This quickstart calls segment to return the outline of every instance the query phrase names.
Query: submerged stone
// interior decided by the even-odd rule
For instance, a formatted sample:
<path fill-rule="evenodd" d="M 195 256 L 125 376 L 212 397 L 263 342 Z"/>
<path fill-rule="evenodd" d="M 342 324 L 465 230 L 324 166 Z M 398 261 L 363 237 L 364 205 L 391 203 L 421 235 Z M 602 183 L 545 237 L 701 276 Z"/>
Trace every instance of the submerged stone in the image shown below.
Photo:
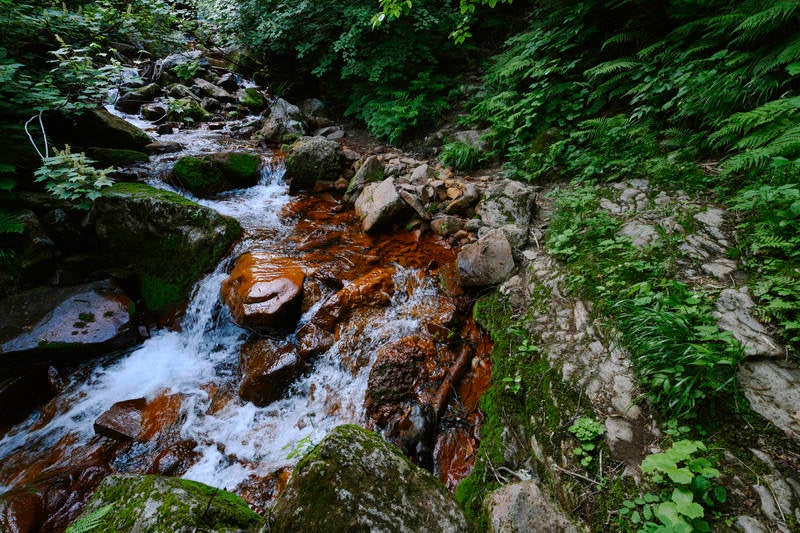
<path fill-rule="evenodd" d="M 273 509 L 274 531 L 411 531 L 450 532 L 467 531 L 468 525 L 465 516 L 443 484 L 427 471 L 412 464 L 400 451 L 376 434 L 354 425 L 343 425 L 336 428 L 318 445 L 298 463 L 287 486 L 277 500 Z"/>
<path fill-rule="evenodd" d="M 264 521 L 262 517 L 254 512 L 237 495 L 194 481 L 150 475 L 112 475 L 103 480 L 81 515 L 70 527 L 78 528 L 88 522 L 96 523 L 95 531 L 122 532 L 137 531 L 143 533 L 153 533 L 187 531 L 213 531 L 218 532 L 257 531 Z"/>

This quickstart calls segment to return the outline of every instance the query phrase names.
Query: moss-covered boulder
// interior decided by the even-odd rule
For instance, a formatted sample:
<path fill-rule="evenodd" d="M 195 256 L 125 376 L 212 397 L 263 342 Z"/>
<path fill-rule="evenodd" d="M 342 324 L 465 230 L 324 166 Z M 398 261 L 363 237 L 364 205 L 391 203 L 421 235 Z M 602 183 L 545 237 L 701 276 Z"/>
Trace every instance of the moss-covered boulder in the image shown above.
<path fill-rule="evenodd" d="M 148 161 L 148 154 L 135 150 L 97 147 L 91 147 L 86 151 L 90 158 L 96 161 L 101 165 L 106 166 L 125 166 Z"/>
<path fill-rule="evenodd" d="M 189 156 L 179 158 L 173 168 L 173 175 L 179 186 L 201 197 L 213 196 L 225 189 L 225 181 L 220 169 L 209 159 Z"/>
<path fill-rule="evenodd" d="M 141 294 L 149 310 L 157 314 L 168 313 L 187 296 L 194 282 L 204 273 L 213 268 L 230 247 L 241 235 L 242 229 L 236 220 L 186 199 L 178 194 L 137 183 L 118 183 L 107 189 L 95 203 L 97 239 L 102 252 L 113 264 L 133 269 L 137 275 Z"/>
<path fill-rule="evenodd" d="M 252 87 L 243 89 L 238 95 L 240 104 L 245 107 L 246 107 L 252 111 L 262 111 L 266 106 L 267 102 L 262 93 L 258 90 Z"/>
<path fill-rule="evenodd" d="M 467 522 L 463 513 L 446 489 L 432 474 L 412 464 L 399 450 L 374 433 L 354 425 L 344 425 L 336 428 L 313 450 L 297 464 L 288 485 L 279 497 L 273 509 L 274 531 L 467 531 Z"/>
<path fill-rule="evenodd" d="M 291 186 L 293 190 L 309 189 L 313 187 L 318 180 L 334 180 L 338 178 L 343 168 L 343 155 L 338 143 L 328 140 L 323 137 L 303 137 L 288 147 L 286 151 L 285 163 L 286 167 L 286 177 L 291 180 Z"/>
<path fill-rule="evenodd" d="M 251 185 L 258 181 L 261 164 L 261 158 L 256 154 L 241 152 L 222 152 L 211 155 L 211 159 L 214 164 L 231 183 L 238 185 Z"/>
<path fill-rule="evenodd" d="M 91 498 L 83 512 L 67 531 L 79 531 L 89 523 L 96 524 L 91 530 L 109 533 L 119 533 L 135 531 L 143 533 L 154 533 L 188 531 L 208 531 L 223 532 L 258 531 L 264 521 L 262 517 L 251 510 L 244 501 L 234 494 L 195 481 L 148 475 L 112 475 L 105 479 Z"/>
<path fill-rule="evenodd" d="M 261 165 L 261 158 L 256 154 L 240 152 L 222 152 L 202 157 L 188 156 L 180 158 L 173 167 L 173 176 L 179 186 L 201 197 L 213 196 L 225 190 L 252 185 L 257 182 Z"/>

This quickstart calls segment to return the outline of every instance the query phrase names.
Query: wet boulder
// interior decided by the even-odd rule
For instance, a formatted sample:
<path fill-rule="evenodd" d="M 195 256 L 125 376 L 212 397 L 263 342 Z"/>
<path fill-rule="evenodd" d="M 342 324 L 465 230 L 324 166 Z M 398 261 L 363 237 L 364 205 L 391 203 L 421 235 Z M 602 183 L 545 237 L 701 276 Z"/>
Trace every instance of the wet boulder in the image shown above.
<path fill-rule="evenodd" d="M 366 414 L 385 438 L 402 449 L 407 454 L 415 455 L 425 463 L 429 450 L 430 431 L 435 417 L 430 403 L 419 394 L 430 385 L 430 364 L 438 360 L 436 347 L 432 340 L 416 336 L 409 336 L 389 343 L 378 350 L 375 363 L 370 371 L 365 401 Z"/>
<path fill-rule="evenodd" d="M 77 529 L 91 521 L 96 531 L 224 531 L 257 530 L 264 524 L 264 519 L 250 509 L 244 501 L 234 494 L 194 481 L 150 475 L 113 475 L 105 478 L 87 504 L 83 512 L 71 526 Z M 107 508 L 106 512 L 98 513 L 101 508 Z"/>
<path fill-rule="evenodd" d="M 256 136 L 261 141 L 274 144 L 294 140 L 306 134 L 306 126 L 304 121 L 304 117 L 298 106 L 291 104 L 285 100 L 278 98 L 271 103 L 267 119 L 264 122 L 262 128 Z"/>
<path fill-rule="evenodd" d="M 21 226 L 21 231 L 16 234 L 8 234 L 5 239 L 6 246 L 10 246 L 14 251 L 15 255 L 14 259 L 15 265 L 22 273 L 29 275 L 36 271 L 49 270 L 54 261 L 59 254 L 59 250 L 39 218 L 33 211 L 24 210 L 13 213 Z"/>
<path fill-rule="evenodd" d="M 140 150 L 152 141 L 144 131 L 124 120 L 111 114 L 104 108 L 87 111 L 77 116 L 66 116 L 54 114 L 47 117 L 45 123 L 49 134 L 57 140 L 70 144 L 85 147 L 91 146 Z"/>
<path fill-rule="evenodd" d="M 281 398 L 304 369 L 304 363 L 299 357 L 295 346 L 291 344 L 278 345 L 270 339 L 259 339 L 245 343 L 241 349 L 239 359 L 239 370 L 241 378 L 239 390 L 239 395 L 244 401 L 248 401 L 258 406 L 265 406 Z"/>
<path fill-rule="evenodd" d="M 261 161 L 259 155 L 241 152 L 222 152 L 201 157 L 187 156 L 179 158 L 173 168 L 173 178 L 185 189 L 201 197 L 210 197 L 226 190 L 255 184 L 258 180 Z"/>
<path fill-rule="evenodd" d="M 114 403 L 110 408 L 99 416 L 94 422 L 93 427 L 96 434 L 110 438 L 115 440 L 124 441 L 136 440 L 142 432 L 142 412 L 146 406 L 147 402 L 145 398 L 136 398 L 138 399 L 126 400 Z"/>
<path fill-rule="evenodd" d="M 0 372 L 29 368 L 34 365 L 54 361 L 72 360 L 102 353 L 132 345 L 138 340 L 131 315 L 133 303 L 112 281 L 102 281 L 69 287 L 35 289 L 0 300 Z"/>
<path fill-rule="evenodd" d="M 147 154 L 137 150 L 120 149 L 97 147 L 92 147 L 87 150 L 87 155 L 92 159 L 96 161 L 102 166 L 115 166 L 115 167 L 131 165 L 137 163 L 147 162 L 149 158 Z"/>
<path fill-rule="evenodd" d="M 159 122 L 165 120 L 168 114 L 168 107 L 161 103 L 150 103 L 142 105 L 141 110 L 142 117 L 148 121 Z"/>
<path fill-rule="evenodd" d="M 293 190 L 312 189 L 318 180 L 334 180 L 338 178 L 343 169 L 343 157 L 339 144 L 321 137 L 303 137 L 288 147 L 285 158 L 286 172 L 286 177 L 291 180 L 291 186 Z"/>
<path fill-rule="evenodd" d="M 434 531 L 450 532 L 467 531 L 468 525 L 465 516 L 444 486 L 429 472 L 414 465 L 396 448 L 376 434 L 354 425 L 344 425 L 336 428 L 298 463 L 287 486 L 277 499 L 273 512 L 275 531 Z"/>
<path fill-rule="evenodd" d="M 457 261 L 459 274 L 462 286 L 484 286 L 497 284 L 505 280 L 514 269 L 515 264 L 510 244 L 504 232 L 500 228 L 486 232 L 477 242 L 465 245 L 458 254 Z"/>
<path fill-rule="evenodd" d="M 394 292 L 394 285 L 393 276 L 395 272 L 394 268 L 378 268 L 361 277 L 346 284 L 338 291 L 326 299 L 311 319 L 310 322 L 326 330 L 331 330 L 335 324 L 344 320 L 354 310 L 360 307 L 380 307 L 388 304 Z"/>
<path fill-rule="evenodd" d="M 106 190 L 95 202 L 96 222 L 95 230 L 100 250 L 113 265 L 131 269 L 137 276 L 138 288 L 149 311 L 159 314 L 170 312 L 187 296 L 192 286 L 201 275 L 214 267 L 235 240 L 240 237 L 242 230 L 237 221 L 174 193 L 137 183 L 118 183 Z"/>
<path fill-rule="evenodd" d="M 128 114 L 136 114 L 143 105 L 151 102 L 161 94 L 162 89 L 158 84 L 152 83 L 123 94 L 118 98 L 114 106 L 118 110 Z"/>
<path fill-rule="evenodd" d="M 221 294 L 234 319 L 238 324 L 248 328 L 293 329 L 299 319 L 305 273 L 300 265 L 290 259 L 261 252 L 248 252 L 239 257 L 230 275 L 221 286 Z"/>
<path fill-rule="evenodd" d="M 383 229 L 400 220 L 408 213 L 408 206 L 398 193 L 394 178 L 389 177 L 378 183 L 367 184 L 355 203 L 355 212 L 362 220 L 362 229 L 366 232 L 373 232 Z"/>
<path fill-rule="evenodd" d="M 203 95 L 221 102 L 231 102 L 236 101 L 236 98 L 224 89 L 212 83 L 201 78 L 196 78 L 194 81 L 195 86 L 199 88 L 199 92 Z"/>

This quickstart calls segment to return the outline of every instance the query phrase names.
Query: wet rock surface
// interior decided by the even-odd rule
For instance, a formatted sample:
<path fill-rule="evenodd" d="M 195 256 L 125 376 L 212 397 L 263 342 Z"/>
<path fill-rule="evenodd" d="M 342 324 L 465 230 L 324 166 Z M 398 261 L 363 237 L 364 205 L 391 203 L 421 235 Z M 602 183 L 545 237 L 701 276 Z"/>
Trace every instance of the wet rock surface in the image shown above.
<path fill-rule="evenodd" d="M 239 387 L 239 397 L 258 406 L 265 406 L 279 399 L 284 395 L 295 380 L 305 369 L 305 362 L 299 358 L 296 347 L 291 344 L 276 345 L 277 343 L 268 339 L 261 339 L 248 342 L 242 346 L 239 359 L 239 370 L 241 377 L 241 383 Z"/>
<path fill-rule="evenodd" d="M 37 289 L 9 297 L 1 301 L 0 333 L 3 342 L 0 348 L 0 369 L 5 370 L 25 368 L 44 361 L 94 355 L 134 344 L 138 339 L 131 313 L 132 301 L 110 280 L 76 286 L 53 289 Z"/>
<path fill-rule="evenodd" d="M 300 190 L 313 188 L 314 184 L 319 180 L 334 180 L 338 178 L 343 168 L 342 154 L 338 143 L 326 139 L 322 137 L 303 137 L 288 147 L 285 158 L 286 172 L 287 179 L 291 181 L 292 190 Z"/>
<path fill-rule="evenodd" d="M 94 429 L 96 434 L 113 439 L 122 441 L 131 440 L 136 440 L 142 432 L 142 413 L 147 403 L 146 398 L 137 398 L 139 399 L 126 400 L 115 403 L 108 410 L 95 420 L 94 425 Z"/>
<path fill-rule="evenodd" d="M 275 531 L 326 530 L 416 531 L 435 531 L 450 532 L 467 530 L 466 518 L 444 486 L 428 472 L 413 465 L 394 447 L 384 441 L 380 436 L 356 426 L 347 425 L 337 427 L 295 467 L 291 480 L 276 502 L 272 515 Z"/>
<path fill-rule="evenodd" d="M 301 266 L 291 259 L 267 253 L 251 252 L 244 254 L 238 258 L 229 278 L 222 284 L 221 291 L 223 299 L 237 323 L 245 327 L 260 328 L 293 329 L 299 317 L 305 274 Z"/>

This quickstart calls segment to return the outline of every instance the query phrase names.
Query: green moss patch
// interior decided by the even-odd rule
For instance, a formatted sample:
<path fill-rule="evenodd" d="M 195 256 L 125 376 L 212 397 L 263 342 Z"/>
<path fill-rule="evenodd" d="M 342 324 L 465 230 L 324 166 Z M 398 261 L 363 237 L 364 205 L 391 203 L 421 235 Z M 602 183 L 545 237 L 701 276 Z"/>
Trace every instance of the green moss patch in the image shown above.
<path fill-rule="evenodd" d="M 248 507 L 246 503 L 237 496 L 226 491 L 193 481 L 149 475 L 114 475 L 105 479 L 90 500 L 83 513 L 70 527 L 69 531 L 80 531 L 89 524 L 94 524 L 94 530 L 112 533 L 119 532 L 140 531 L 144 533 L 187 530 L 231 532 L 244 529 L 255 530 L 263 524 L 264 519 Z"/>
<path fill-rule="evenodd" d="M 221 191 L 224 187 L 224 178 L 221 170 L 209 160 L 188 156 L 179 159 L 173 168 L 173 174 L 175 178 L 183 187 L 192 192 L 201 196 L 213 195 Z"/>
<path fill-rule="evenodd" d="M 260 111 L 266 107 L 266 101 L 263 95 L 255 88 L 245 88 L 243 96 L 240 101 L 242 105 L 247 107 L 253 111 Z"/>

